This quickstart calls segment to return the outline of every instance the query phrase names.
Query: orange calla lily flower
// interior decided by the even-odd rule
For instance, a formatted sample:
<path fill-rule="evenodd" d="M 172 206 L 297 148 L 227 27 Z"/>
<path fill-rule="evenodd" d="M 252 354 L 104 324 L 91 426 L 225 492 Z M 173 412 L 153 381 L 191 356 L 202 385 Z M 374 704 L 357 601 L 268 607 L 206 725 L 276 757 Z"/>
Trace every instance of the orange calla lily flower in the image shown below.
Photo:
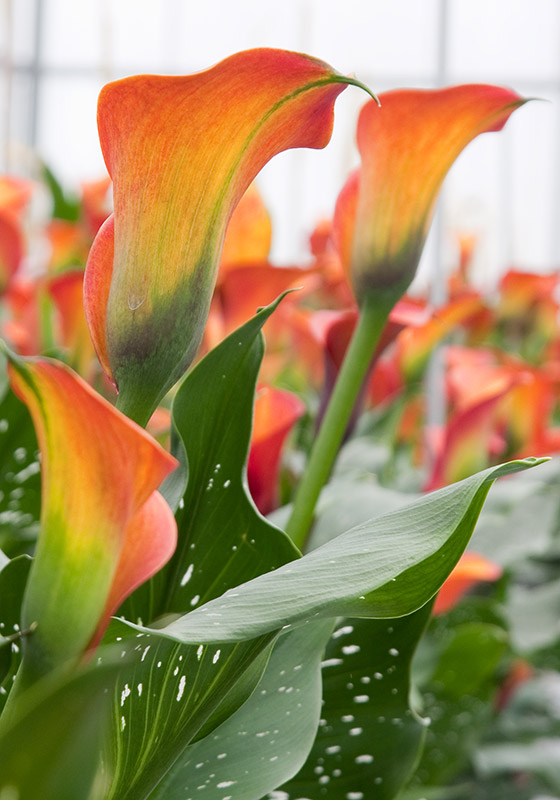
<path fill-rule="evenodd" d="M 227 271 L 216 295 L 220 303 L 225 335 L 230 333 L 254 315 L 259 308 L 274 301 L 282 293 L 290 289 L 304 290 L 291 293 L 283 302 L 282 308 L 288 303 L 300 299 L 301 295 L 313 288 L 316 283 L 316 275 L 310 270 L 297 267 L 277 267 L 267 263 L 266 264 L 238 267 Z M 274 329 L 275 314 L 268 321 L 265 330 Z"/>
<path fill-rule="evenodd" d="M 329 367 L 334 377 L 340 369 L 358 317 L 358 312 L 355 308 L 341 311 L 324 310 L 316 312 L 313 316 L 311 324 L 316 337 L 322 342 Z M 404 329 L 413 331 L 426 322 L 429 313 L 422 307 L 411 301 L 403 299 L 395 307 L 392 311 L 380 337 L 372 361 L 376 359 L 398 336 Z"/>
<path fill-rule="evenodd" d="M 245 266 L 230 266 L 222 276 L 214 293 L 201 349 L 202 353 L 211 349 L 256 313 L 259 308 L 272 302 L 281 294 L 290 289 L 299 290 L 290 292 L 263 327 L 266 343 L 266 350 L 260 376 L 264 382 L 274 382 L 279 373 L 286 369 L 288 363 L 293 368 L 294 355 L 290 347 L 293 333 L 292 314 L 296 302 L 317 284 L 317 276 L 312 270 L 295 267 L 277 267 L 267 263 Z"/>
<path fill-rule="evenodd" d="M 0 327 L 1 334 L 18 353 L 24 355 L 36 355 L 42 351 L 42 341 L 40 319 L 40 308 L 41 296 L 44 290 L 43 280 L 39 279 L 33 281 L 26 278 L 17 278 L 11 284 L 3 298 L 5 306 L 9 313 L 7 318 Z"/>
<path fill-rule="evenodd" d="M 390 403 L 394 400 L 404 391 L 405 387 L 393 355 L 384 353 L 376 362 L 368 384 L 367 395 L 367 402 L 371 407 L 375 407 Z"/>
<path fill-rule="evenodd" d="M 503 414 L 508 426 L 509 443 L 514 454 L 521 452 L 532 452 L 533 443 L 537 444 L 546 439 L 546 429 L 552 417 L 556 401 L 550 382 L 545 374 L 536 369 L 532 369 L 524 364 L 514 364 L 507 366 L 515 381 L 515 386 L 504 404 Z"/>
<path fill-rule="evenodd" d="M 517 691 L 522 685 L 533 678 L 536 671 L 535 667 L 523 658 L 514 659 L 495 699 L 495 709 L 499 712 L 506 708 Z"/>
<path fill-rule="evenodd" d="M 356 296 L 361 304 L 373 293 L 383 292 L 396 299 L 404 292 L 414 277 L 432 217 L 439 189 L 448 170 L 465 146 L 480 133 L 500 130 L 512 112 L 526 101 L 512 91 L 487 85 L 466 85 L 436 90 L 397 90 L 380 95 L 381 108 L 369 101 L 362 110 L 358 124 L 357 139 L 362 162 L 360 170 L 352 175 L 340 195 L 335 214 L 334 226 L 342 261 L 349 273 Z"/>
<path fill-rule="evenodd" d="M 410 327 L 404 330 L 397 339 L 397 359 L 403 377 L 408 383 L 417 380 L 422 376 L 434 347 L 457 326 L 463 324 L 468 324 L 469 319 L 477 315 L 484 306 L 481 298 L 476 294 L 468 294 L 452 301 L 436 311 L 431 319 L 427 320 L 423 326 L 414 328 Z"/>
<path fill-rule="evenodd" d="M 335 73 L 327 64 L 304 55 L 272 49 L 257 49 L 236 54 L 203 72 L 186 77 L 145 75 L 128 78 L 106 85 L 99 98 L 98 119 L 102 149 L 113 184 L 114 214 L 100 229 L 89 256 L 85 285 L 86 314 L 100 362 L 119 390 L 118 406 L 131 416 L 145 423 L 159 400 L 191 363 L 200 342 L 207 315 L 227 223 L 238 201 L 263 165 L 278 152 L 295 147 L 324 148 L 331 136 L 334 101 L 348 83 L 358 83 Z"/>
<path fill-rule="evenodd" d="M 311 253 L 315 260 L 314 267 L 321 279 L 321 289 L 318 295 L 318 303 L 321 307 L 334 308 L 349 308 L 355 304 L 355 299 L 349 282 L 333 240 L 333 220 L 321 219 L 309 237 L 309 245 Z"/>
<path fill-rule="evenodd" d="M 433 611 L 435 615 L 443 614 L 455 606 L 474 584 L 480 581 L 496 581 L 501 577 L 502 573 L 500 566 L 478 554 L 466 551 L 442 587 L 436 599 Z"/>
<path fill-rule="evenodd" d="M 552 305 L 557 312 L 558 306 L 554 298 L 558 285 L 558 277 L 555 273 L 546 275 L 509 270 L 502 278 L 498 287 L 500 300 L 497 313 L 500 318 L 508 318 L 523 315 L 537 306 L 545 306 Z"/>
<path fill-rule="evenodd" d="M 0 177 L 0 208 L 5 209 L 9 209 L 20 219 L 31 199 L 33 191 L 33 183 L 25 179 L 13 176 L 4 175 Z"/>
<path fill-rule="evenodd" d="M 158 491 L 154 491 L 127 524 L 124 533 L 124 541 L 106 602 L 95 632 L 89 644 L 90 649 L 99 642 L 109 622 L 111 616 L 126 598 L 136 589 L 162 568 L 172 556 L 177 542 L 177 530 L 174 516 L 166 501 Z"/>
<path fill-rule="evenodd" d="M 456 411 L 464 410 L 509 388 L 512 382 L 512 372 L 499 365 L 496 360 L 496 354 L 491 350 L 483 348 L 470 348 L 457 345 L 447 345 L 445 349 L 445 358 L 447 366 L 446 377 L 447 389 L 450 401 Z"/>
<path fill-rule="evenodd" d="M 22 215 L 31 198 L 31 184 L 24 180 L 7 176 L 0 176 L 0 296 L 7 289 L 19 267 L 24 255 L 25 248 L 22 230 Z"/>
<path fill-rule="evenodd" d="M 558 335 L 558 315 L 559 307 L 556 297 L 559 283 L 557 274 L 542 275 L 511 270 L 502 277 L 499 286 L 499 301 L 496 311 L 497 323 L 505 327 L 505 333 L 513 337 L 513 341 L 526 340 L 536 333 L 538 337 L 535 350 L 542 352 L 544 342 L 548 342 Z"/>
<path fill-rule="evenodd" d="M 7 289 L 23 258 L 24 248 L 23 238 L 17 218 L 10 210 L 0 208 L 0 296 Z"/>
<path fill-rule="evenodd" d="M 48 224 L 46 232 L 50 247 L 50 254 L 48 268 L 48 273 L 57 274 L 65 270 L 76 268 L 84 265 L 86 260 L 92 237 L 87 238 L 78 223 L 60 219 L 53 219 Z"/>
<path fill-rule="evenodd" d="M 83 268 L 87 260 L 88 254 L 92 241 L 102 224 L 108 217 L 111 211 L 109 207 L 111 183 L 111 179 L 107 176 L 99 180 L 83 183 L 79 219 L 74 221 L 63 219 L 52 219 L 48 225 L 46 231 L 50 246 L 50 255 L 48 269 L 50 273 L 57 274 L 68 269 Z"/>
<path fill-rule="evenodd" d="M 60 275 L 54 276 L 47 281 L 47 288 L 54 301 L 59 317 L 62 343 L 71 353 L 72 364 L 82 376 L 87 376 L 94 354 L 92 345 L 83 310 L 82 296 L 83 292 L 83 270 L 70 270 Z"/>
<path fill-rule="evenodd" d="M 22 619 L 25 628 L 37 623 L 36 632 L 25 642 L 22 681 L 24 686 L 60 663 L 80 657 L 90 642 L 97 640 L 110 614 L 123 598 L 164 564 L 172 555 L 176 542 L 176 525 L 169 507 L 154 491 L 178 463 L 144 431 L 117 411 L 72 371 L 60 363 L 49 359 L 17 359 L 10 354 L 9 374 L 14 390 L 28 406 L 35 425 L 42 456 L 42 496 L 41 529 L 34 561 L 24 599 Z"/>
<path fill-rule="evenodd" d="M 424 491 L 432 491 L 464 478 L 488 466 L 488 457 L 494 443 L 495 432 L 494 427 L 496 412 L 500 403 L 514 384 L 510 383 L 508 387 L 466 409 L 456 412 L 447 423 L 439 453 L 432 472 Z"/>
<path fill-rule="evenodd" d="M 557 393 L 553 376 L 548 370 L 532 367 L 521 360 L 496 351 L 451 347 L 447 349 L 448 370 L 447 381 L 451 399 L 458 413 L 501 393 L 502 399 L 496 413 L 497 423 L 506 436 L 508 450 L 504 455 L 517 458 L 525 454 L 554 452 L 557 448 L 556 438 L 549 426 L 552 419 Z"/>
<path fill-rule="evenodd" d="M 456 234 L 456 240 L 458 248 L 458 262 L 456 271 L 451 274 L 448 279 L 448 292 L 449 296 L 453 297 L 467 288 L 470 284 L 469 276 L 472 266 L 477 244 L 477 237 L 474 233 L 465 231 L 458 231 Z"/>
<path fill-rule="evenodd" d="M 266 514 L 276 508 L 278 503 L 278 481 L 282 446 L 286 438 L 299 418 L 305 413 L 305 405 L 299 397 L 291 392 L 268 386 L 260 386 L 257 391 L 255 402 L 253 430 L 247 468 L 247 476 L 250 491 L 254 501 L 261 513 Z"/>

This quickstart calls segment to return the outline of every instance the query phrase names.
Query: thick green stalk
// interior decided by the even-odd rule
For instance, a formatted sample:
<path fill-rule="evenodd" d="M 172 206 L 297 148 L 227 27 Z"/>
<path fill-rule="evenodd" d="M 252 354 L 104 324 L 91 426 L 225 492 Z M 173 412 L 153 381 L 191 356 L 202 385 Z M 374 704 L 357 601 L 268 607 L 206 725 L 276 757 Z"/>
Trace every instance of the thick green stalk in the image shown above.
<path fill-rule="evenodd" d="M 362 307 L 355 330 L 347 351 L 317 437 L 312 448 L 309 460 L 297 491 L 291 516 L 286 530 L 296 545 L 301 549 L 305 543 L 314 515 L 315 506 L 322 488 L 327 481 L 331 472 L 356 400 L 368 370 L 374 352 L 395 300 L 382 297 L 370 297 Z"/>
<path fill-rule="evenodd" d="M 53 330 L 53 322 L 52 318 L 53 310 L 53 302 L 47 293 L 44 289 L 39 292 L 38 298 L 40 331 L 42 352 L 47 352 L 55 347 L 55 340 Z"/>

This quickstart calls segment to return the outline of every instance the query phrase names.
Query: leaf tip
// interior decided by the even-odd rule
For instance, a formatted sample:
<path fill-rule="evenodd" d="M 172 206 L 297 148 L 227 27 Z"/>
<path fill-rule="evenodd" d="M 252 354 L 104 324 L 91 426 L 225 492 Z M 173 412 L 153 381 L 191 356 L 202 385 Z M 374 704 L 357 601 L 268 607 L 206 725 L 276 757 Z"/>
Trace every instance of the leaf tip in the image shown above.
<path fill-rule="evenodd" d="M 547 456 L 543 457 L 528 457 L 509 461 L 490 469 L 487 474 L 486 480 L 493 481 L 499 478 L 526 470 L 545 463 L 552 459 Z"/>
<path fill-rule="evenodd" d="M 257 316 L 264 314 L 269 315 L 276 310 L 276 309 L 285 297 L 293 292 L 297 291 L 301 291 L 302 287 L 293 287 L 285 290 L 279 295 L 270 304 L 258 307 L 256 313 Z"/>

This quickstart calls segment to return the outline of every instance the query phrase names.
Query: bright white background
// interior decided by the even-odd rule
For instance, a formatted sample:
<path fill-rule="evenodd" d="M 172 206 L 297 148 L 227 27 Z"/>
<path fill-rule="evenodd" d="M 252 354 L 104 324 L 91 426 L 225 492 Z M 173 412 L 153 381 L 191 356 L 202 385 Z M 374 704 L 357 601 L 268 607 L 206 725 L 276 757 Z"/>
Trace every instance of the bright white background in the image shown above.
<path fill-rule="evenodd" d="M 105 81 L 137 72 L 187 73 L 205 68 L 235 51 L 256 46 L 272 46 L 305 51 L 330 63 L 340 71 L 353 72 L 377 91 L 404 85 L 426 87 L 476 81 L 510 85 L 522 94 L 547 100 L 529 104 L 515 114 L 502 134 L 485 135 L 472 144 L 458 160 L 445 186 L 441 211 L 422 265 L 423 280 L 451 267 L 456 257 L 456 232 L 469 231 L 477 234 L 476 275 L 478 282 L 491 286 L 508 267 L 551 272 L 560 262 L 560 4 L 559 0 L 229 0 L 0 0 L 1 73 L 0 78 L 0 170 L 29 171 L 28 149 L 37 151 L 66 185 L 76 188 L 82 180 L 99 177 L 104 170 L 96 135 L 95 110 L 97 93 Z M 366 98 L 358 89 L 348 88 L 337 102 L 335 133 L 326 151 L 293 151 L 277 157 L 261 174 L 260 185 L 274 218 L 273 256 L 280 264 L 304 257 L 308 234 L 319 217 L 331 215 L 337 195 L 350 168 L 357 162 L 353 136 L 357 113 Z"/>

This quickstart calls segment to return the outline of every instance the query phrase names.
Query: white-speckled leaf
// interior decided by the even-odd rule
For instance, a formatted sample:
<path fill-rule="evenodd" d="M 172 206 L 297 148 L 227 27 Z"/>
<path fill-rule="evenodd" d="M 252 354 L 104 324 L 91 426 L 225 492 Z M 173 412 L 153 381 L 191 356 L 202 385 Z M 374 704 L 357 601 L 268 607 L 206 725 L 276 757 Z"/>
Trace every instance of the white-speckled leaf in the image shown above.
<path fill-rule="evenodd" d="M 6 703 L 14 678 L 21 661 L 21 640 L 18 638 L 21 634 L 20 624 L 21 620 L 21 606 L 32 559 L 24 554 L 6 562 L 0 570 L 0 635 L 9 641 L 4 643 L 0 657 L 0 713 Z"/>
<path fill-rule="evenodd" d="M 168 614 L 179 615 L 243 582 L 299 557 L 299 552 L 285 533 L 271 525 L 258 513 L 246 490 L 244 473 L 251 432 L 254 391 L 263 353 L 261 329 L 278 302 L 264 309 L 205 357 L 181 384 L 174 399 L 172 415 L 179 455 L 183 458 L 188 481 L 176 513 L 179 534 L 177 550 L 169 565 L 154 579 L 137 591 L 118 611 L 125 619 L 149 621 Z M 114 777 L 109 798 L 135 800 L 146 797 L 189 744 L 215 728 L 246 700 L 260 678 L 277 632 L 269 632 L 250 641 L 208 647 L 196 641 L 189 645 L 168 639 L 152 629 L 140 634 L 120 621 L 113 621 L 105 639 L 132 653 L 132 662 L 122 673 L 115 693 L 110 761 L 114 762 Z"/>
<path fill-rule="evenodd" d="M 5 387 L 3 395 L 0 390 L 0 545 L 11 555 L 16 555 L 22 552 L 28 544 L 36 538 L 38 531 L 41 492 L 38 447 L 34 427 L 25 404 L 20 401 L 9 387 Z"/>
<path fill-rule="evenodd" d="M 529 468 L 542 461 L 536 459 L 526 459 L 491 468 L 438 491 L 425 496 L 408 506 L 367 522 L 338 537 L 300 559 L 225 592 L 222 596 L 166 625 L 159 633 L 184 642 L 222 642 L 249 639 L 267 632 L 311 619 L 341 616 L 392 618 L 411 613 L 428 602 L 441 586 L 457 562 L 469 541 L 491 483 L 497 478 Z"/>
<path fill-rule="evenodd" d="M 107 762 L 113 775 L 110 789 L 103 800 L 128 800 L 146 797 L 171 767 L 189 743 L 202 735 L 209 719 L 213 719 L 212 729 L 240 706 L 249 696 L 260 677 L 268 656 L 268 646 L 275 637 L 268 635 L 240 645 L 214 646 L 183 645 L 158 635 L 157 631 L 138 637 L 121 621 L 113 620 L 105 642 L 116 642 L 131 663 L 122 670 L 115 687 L 113 702 L 113 721 L 108 746 Z"/>
<path fill-rule="evenodd" d="M 313 800 L 392 800 L 408 780 L 417 761 L 426 731 L 426 722 L 417 715 L 409 704 L 411 660 L 430 614 L 431 603 L 413 614 L 393 620 L 347 619 L 340 621 L 327 648 L 323 664 L 323 703 L 320 727 L 311 752 L 304 766 L 292 780 L 280 787 L 279 797 L 289 800 L 305 797 Z"/>
<path fill-rule="evenodd" d="M 321 673 L 320 664 L 325 645 L 332 631 L 332 621 L 321 621 L 290 632 L 281 637 L 275 647 L 264 675 L 253 695 L 240 709 L 209 736 L 190 747 L 153 794 L 149 800 L 210 800 L 257 800 L 295 774 L 304 762 L 315 737 L 321 709 Z"/>

